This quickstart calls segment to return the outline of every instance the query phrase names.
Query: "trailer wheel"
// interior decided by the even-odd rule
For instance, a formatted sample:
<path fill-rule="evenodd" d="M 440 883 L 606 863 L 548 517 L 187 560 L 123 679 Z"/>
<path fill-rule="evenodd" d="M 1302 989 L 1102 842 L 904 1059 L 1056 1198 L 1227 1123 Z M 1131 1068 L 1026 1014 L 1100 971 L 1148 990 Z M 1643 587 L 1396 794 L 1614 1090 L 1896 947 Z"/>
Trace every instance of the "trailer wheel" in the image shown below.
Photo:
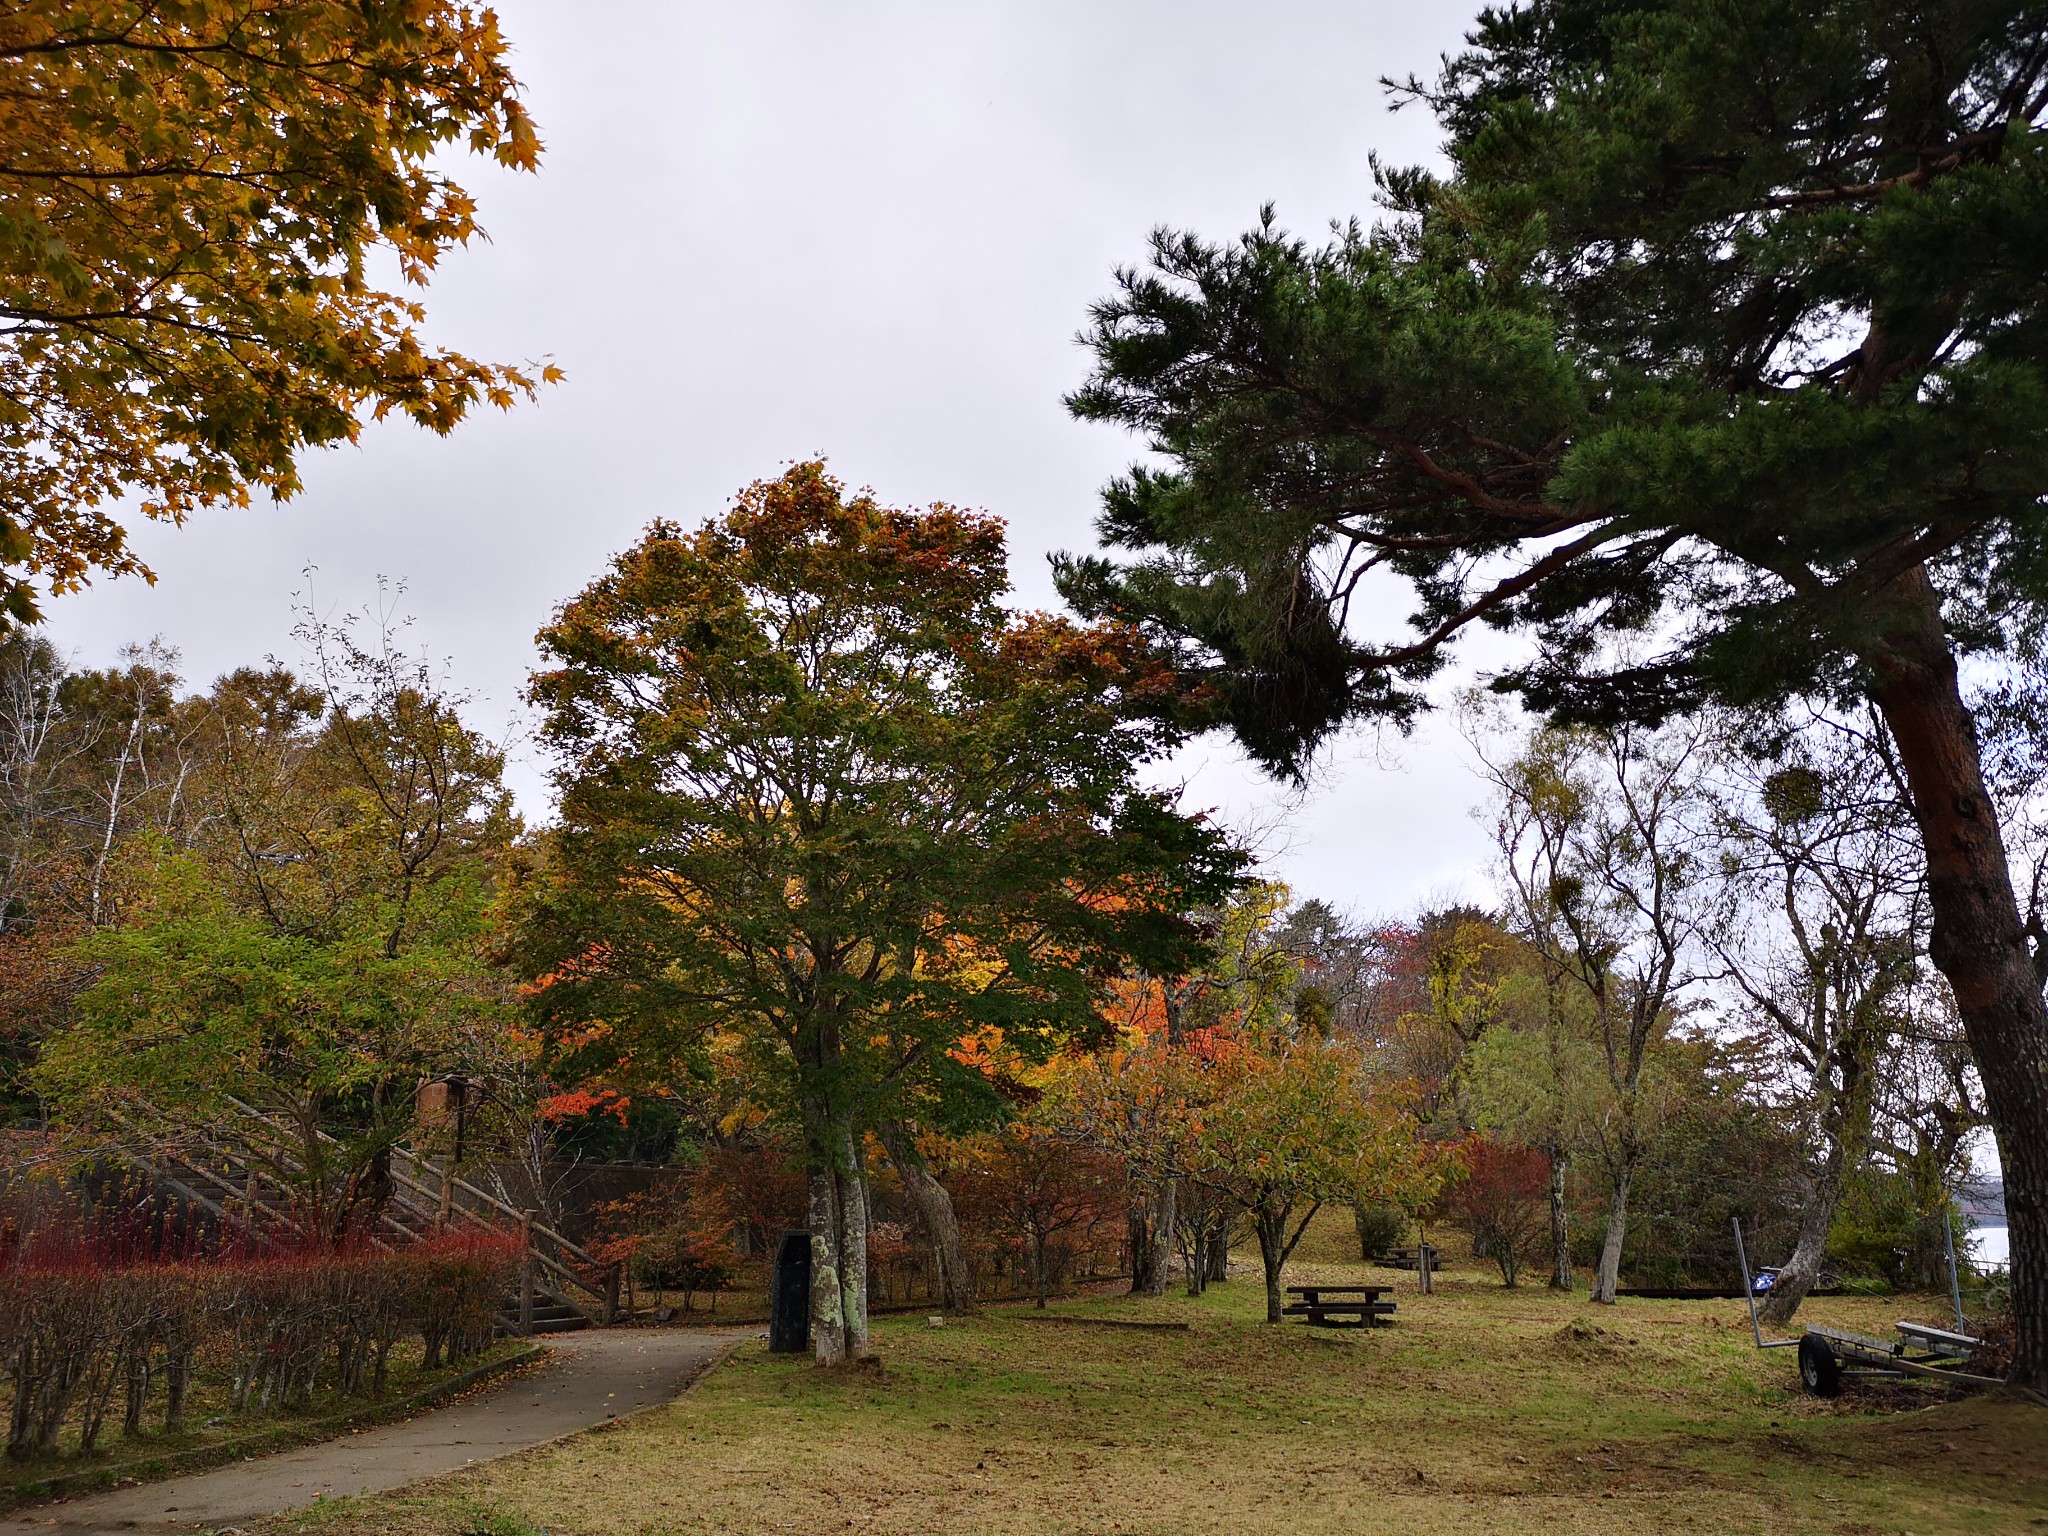
<path fill-rule="evenodd" d="M 1841 1366 L 1833 1351 L 1826 1342 L 1814 1335 L 1808 1334 L 1802 1338 L 1797 1352 L 1802 1383 L 1807 1392 L 1818 1397 L 1832 1398 L 1840 1394 L 1842 1379 Z"/>

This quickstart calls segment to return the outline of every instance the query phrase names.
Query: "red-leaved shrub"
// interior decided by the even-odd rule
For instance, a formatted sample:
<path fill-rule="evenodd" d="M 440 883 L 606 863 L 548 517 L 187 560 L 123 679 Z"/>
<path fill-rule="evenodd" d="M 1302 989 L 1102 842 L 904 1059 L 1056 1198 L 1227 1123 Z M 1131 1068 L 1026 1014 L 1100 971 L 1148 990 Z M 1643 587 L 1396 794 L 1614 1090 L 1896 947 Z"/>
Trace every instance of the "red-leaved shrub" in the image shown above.
<path fill-rule="evenodd" d="M 0 1371 L 13 1391 L 6 1450 L 15 1458 L 54 1456 L 65 1424 L 76 1426 L 80 1452 L 94 1450 L 117 1395 L 123 1399 L 123 1433 L 139 1434 L 159 1380 L 165 1430 L 182 1430 L 193 1372 L 203 1358 L 223 1361 L 229 1397 L 237 1410 L 303 1406 L 323 1384 L 346 1396 L 382 1390 L 390 1351 L 402 1336 L 419 1336 L 425 1369 L 458 1360 L 489 1342 L 497 1306 L 515 1284 L 520 1255 L 518 1239 L 494 1234 L 449 1234 L 393 1250 L 363 1244 L 340 1250 L 136 1258 L 133 1243 L 74 1227 L 39 1230 L 0 1253 Z"/>
<path fill-rule="evenodd" d="M 1447 1215 L 1472 1236 L 1475 1254 L 1492 1257 L 1506 1285 L 1516 1286 L 1521 1267 L 1547 1230 L 1549 1165 L 1541 1152 L 1475 1137 L 1462 1148 L 1467 1176 L 1450 1190 L 1442 1203 Z"/>

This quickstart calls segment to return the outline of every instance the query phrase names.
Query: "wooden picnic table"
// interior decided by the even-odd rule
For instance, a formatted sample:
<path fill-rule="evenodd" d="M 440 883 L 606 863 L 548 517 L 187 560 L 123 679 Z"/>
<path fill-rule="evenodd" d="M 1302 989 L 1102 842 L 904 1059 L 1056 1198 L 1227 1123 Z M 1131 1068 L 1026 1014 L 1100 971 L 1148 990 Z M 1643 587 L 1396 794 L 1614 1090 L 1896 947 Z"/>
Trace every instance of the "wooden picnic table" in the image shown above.
<path fill-rule="evenodd" d="M 1311 1327 L 1369 1327 L 1395 1313 L 1396 1303 L 1384 1299 L 1392 1290 L 1391 1286 L 1317 1284 L 1286 1287 L 1287 1293 L 1301 1299 L 1282 1308 L 1284 1315 L 1299 1316 Z"/>
<path fill-rule="evenodd" d="M 1416 1270 L 1420 1267 L 1421 1249 L 1404 1247 L 1389 1250 L 1374 1257 L 1372 1261 L 1377 1267 Z M 1447 1267 L 1435 1244 L 1427 1245 L 1429 1268 L 1434 1272 Z"/>

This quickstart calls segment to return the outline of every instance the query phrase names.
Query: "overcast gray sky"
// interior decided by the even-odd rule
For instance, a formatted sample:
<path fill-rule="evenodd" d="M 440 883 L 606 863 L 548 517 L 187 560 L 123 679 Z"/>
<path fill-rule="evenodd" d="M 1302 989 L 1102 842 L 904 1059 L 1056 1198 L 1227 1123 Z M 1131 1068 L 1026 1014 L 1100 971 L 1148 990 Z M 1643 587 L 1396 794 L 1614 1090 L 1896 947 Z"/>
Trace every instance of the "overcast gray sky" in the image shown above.
<path fill-rule="evenodd" d="M 434 338 L 501 361 L 551 356 L 569 375 L 537 405 L 475 419 L 444 440 L 402 424 L 370 429 L 359 447 L 313 455 L 300 499 L 134 534 L 160 583 L 114 582 L 48 605 L 55 638 L 90 663 L 155 634 L 179 649 L 194 683 L 271 652 L 292 660 L 291 603 L 308 565 L 322 610 L 370 603 L 379 575 L 405 582 L 416 636 L 478 700 L 478 721 L 494 731 L 514 716 L 538 625 L 656 515 L 693 523 L 720 510 L 734 489 L 814 452 L 894 505 L 950 500 L 1008 518 L 1020 601 L 1052 604 L 1046 553 L 1089 545 L 1098 489 L 1136 450 L 1119 432 L 1071 421 L 1059 401 L 1086 369 L 1073 337 L 1118 263 L 1136 260 L 1153 225 L 1235 234 L 1269 201 L 1300 232 L 1370 211 L 1369 152 L 1411 161 L 1433 153 L 1435 128 L 1418 110 L 1390 114 L 1378 77 L 1425 70 L 1457 43 L 1471 11 L 1443 1 L 938 4 L 500 0 L 501 17 L 548 150 L 537 177 L 462 163 L 493 240 L 449 258 L 428 296 Z M 1181 762 L 1191 803 L 1270 827 L 1271 867 L 1299 891 L 1372 912 L 1478 890 L 1486 843 L 1468 812 L 1478 793 L 1456 734 L 1440 723 L 1389 752 L 1362 741 L 1335 750 L 1313 793 L 1291 806 L 1219 744 Z M 546 810 L 541 765 L 525 752 L 513 772 L 530 813 Z"/>

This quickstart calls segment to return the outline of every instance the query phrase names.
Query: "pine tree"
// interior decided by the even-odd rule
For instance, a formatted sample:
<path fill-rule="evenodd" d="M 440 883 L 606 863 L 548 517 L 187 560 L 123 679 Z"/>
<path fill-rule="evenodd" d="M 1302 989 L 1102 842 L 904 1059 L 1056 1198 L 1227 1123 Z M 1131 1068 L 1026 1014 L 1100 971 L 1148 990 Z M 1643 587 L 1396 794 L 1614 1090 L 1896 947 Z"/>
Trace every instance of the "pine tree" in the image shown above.
<path fill-rule="evenodd" d="M 1928 853 L 1932 959 L 1953 985 L 1995 1124 L 2007 1182 L 2019 1340 L 2014 1379 L 2048 1389 L 2048 1008 L 1990 803 L 1957 664 L 2036 644 L 2048 596 L 2048 8 L 1968 1 L 1784 0 L 1730 7 L 1700 0 L 1544 0 L 1487 13 L 1435 81 L 1397 87 L 1447 129 L 1448 173 L 1380 168 L 1381 221 L 1311 247 L 1272 222 L 1225 246 L 1167 232 L 1094 315 L 1095 375 L 1070 403 L 1079 414 L 1137 428 L 1167 464 L 1134 471 L 1108 489 L 1102 532 L 1136 558 L 1063 561 L 1064 589 L 1083 607 L 1152 624 L 1246 747 L 1276 772 L 1298 773 L 1318 742 L 1357 716 L 1406 721 L 1426 704 L 1421 685 L 1474 624 L 1527 633 L 1534 657 L 1497 683 L 1558 720 L 1652 722 L 1712 702 L 1869 698 L 1893 734 Z M 1407 636 L 1372 620 L 1392 576 L 1415 594 Z"/>

